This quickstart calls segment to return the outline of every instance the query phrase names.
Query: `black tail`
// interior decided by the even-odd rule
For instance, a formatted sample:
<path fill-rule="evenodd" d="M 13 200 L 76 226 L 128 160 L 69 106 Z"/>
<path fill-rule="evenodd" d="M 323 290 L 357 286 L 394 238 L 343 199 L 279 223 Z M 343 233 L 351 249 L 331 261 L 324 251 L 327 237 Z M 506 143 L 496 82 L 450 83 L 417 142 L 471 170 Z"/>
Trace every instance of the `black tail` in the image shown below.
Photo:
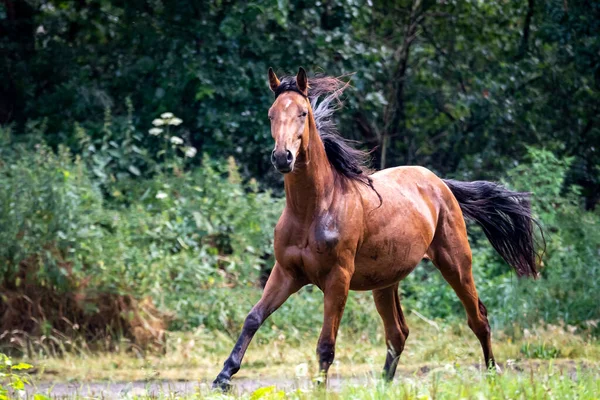
<path fill-rule="evenodd" d="M 536 258 L 537 256 L 534 241 L 533 225 L 538 223 L 532 217 L 529 197 L 529 193 L 511 191 L 498 184 L 485 181 L 464 182 L 452 180 L 443 180 L 454 195 L 458 202 L 465 218 L 476 221 L 482 228 L 485 234 L 494 248 L 507 263 L 514 268 L 518 276 L 528 276 L 537 277 Z"/>

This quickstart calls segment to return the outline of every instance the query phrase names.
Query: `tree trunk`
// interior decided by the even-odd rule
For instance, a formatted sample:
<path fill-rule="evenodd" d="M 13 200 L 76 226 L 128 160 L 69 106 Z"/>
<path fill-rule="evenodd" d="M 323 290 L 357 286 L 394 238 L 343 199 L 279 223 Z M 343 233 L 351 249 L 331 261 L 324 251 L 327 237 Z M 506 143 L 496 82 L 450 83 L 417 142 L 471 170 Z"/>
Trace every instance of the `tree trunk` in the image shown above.
<path fill-rule="evenodd" d="M 421 15 L 421 0 L 413 0 L 411 7 L 411 11 L 409 17 L 407 18 L 403 41 L 400 47 L 397 51 L 398 55 L 398 63 L 393 77 L 394 83 L 394 90 L 390 103 L 390 112 L 385 113 L 391 117 L 386 121 L 384 129 L 381 136 L 381 146 L 380 169 L 386 168 L 387 154 L 390 138 L 399 138 L 403 143 L 407 153 L 410 149 L 409 139 L 406 129 L 406 120 L 404 94 L 406 77 L 410 52 L 410 48 L 415 39 Z M 406 155 L 405 161 L 411 158 Z"/>
<path fill-rule="evenodd" d="M 535 6 L 535 0 L 528 0 L 528 5 L 527 12 L 525 18 L 521 43 L 517 57 L 517 59 L 522 59 L 527 53 L 529 49 L 529 41 L 532 19 L 534 14 Z"/>

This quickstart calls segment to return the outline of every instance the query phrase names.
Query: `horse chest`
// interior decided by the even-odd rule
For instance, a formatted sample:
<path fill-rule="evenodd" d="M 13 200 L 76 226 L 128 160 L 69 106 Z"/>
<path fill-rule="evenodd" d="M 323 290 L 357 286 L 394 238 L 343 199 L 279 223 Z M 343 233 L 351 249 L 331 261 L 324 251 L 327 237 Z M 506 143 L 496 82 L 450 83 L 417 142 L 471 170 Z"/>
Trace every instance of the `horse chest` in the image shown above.
<path fill-rule="evenodd" d="M 340 241 L 340 227 L 336 218 L 331 213 L 325 213 L 315 221 L 312 231 L 312 240 L 309 239 L 309 243 L 315 250 L 319 254 L 327 254 L 332 253 Z"/>
<path fill-rule="evenodd" d="M 276 253 L 277 260 L 291 268 L 298 268 L 304 272 L 309 278 L 319 276 L 327 271 L 331 266 L 335 265 L 336 257 L 342 238 L 341 228 L 339 223 L 333 215 L 329 213 L 324 213 L 315 219 L 308 229 L 285 229 L 285 233 L 281 232 L 282 240 L 276 240 L 276 245 L 281 251 Z M 277 256 L 279 252 L 280 257 Z"/>

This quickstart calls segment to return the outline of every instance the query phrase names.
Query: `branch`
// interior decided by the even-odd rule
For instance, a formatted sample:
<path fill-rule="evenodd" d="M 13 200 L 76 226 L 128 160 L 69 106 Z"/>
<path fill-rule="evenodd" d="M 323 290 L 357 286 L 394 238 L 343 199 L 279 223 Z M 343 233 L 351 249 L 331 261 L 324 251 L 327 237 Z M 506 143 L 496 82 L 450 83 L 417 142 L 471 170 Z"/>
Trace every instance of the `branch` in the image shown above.
<path fill-rule="evenodd" d="M 515 94 L 521 90 L 525 88 L 532 83 L 533 83 L 541 79 L 544 76 L 541 74 L 535 76 L 528 80 L 523 82 L 519 85 L 511 89 L 507 89 L 505 93 L 507 94 L 505 95 L 511 96 Z"/>
<path fill-rule="evenodd" d="M 381 134 L 377 128 L 370 124 L 365 116 L 362 112 L 358 112 L 354 114 L 354 120 L 358 127 L 358 129 L 361 133 L 364 139 L 369 142 L 379 142 L 380 140 Z"/>
<path fill-rule="evenodd" d="M 528 51 L 529 45 L 529 40 L 531 24 L 535 9 L 535 0 L 528 0 L 528 7 L 523 29 L 523 34 L 521 43 L 518 55 L 517 56 L 517 60 L 521 59 L 525 56 Z"/>

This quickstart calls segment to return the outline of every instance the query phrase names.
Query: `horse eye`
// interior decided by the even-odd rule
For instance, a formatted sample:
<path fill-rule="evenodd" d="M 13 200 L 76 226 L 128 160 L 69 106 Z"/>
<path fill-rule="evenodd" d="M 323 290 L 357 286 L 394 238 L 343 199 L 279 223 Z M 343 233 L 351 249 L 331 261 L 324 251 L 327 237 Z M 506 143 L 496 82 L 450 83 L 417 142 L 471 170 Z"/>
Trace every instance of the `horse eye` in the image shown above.
<path fill-rule="evenodd" d="M 298 116 L 301 117 L 306 117 L 307 116 L 307 112 L 303 112 Z"/>

